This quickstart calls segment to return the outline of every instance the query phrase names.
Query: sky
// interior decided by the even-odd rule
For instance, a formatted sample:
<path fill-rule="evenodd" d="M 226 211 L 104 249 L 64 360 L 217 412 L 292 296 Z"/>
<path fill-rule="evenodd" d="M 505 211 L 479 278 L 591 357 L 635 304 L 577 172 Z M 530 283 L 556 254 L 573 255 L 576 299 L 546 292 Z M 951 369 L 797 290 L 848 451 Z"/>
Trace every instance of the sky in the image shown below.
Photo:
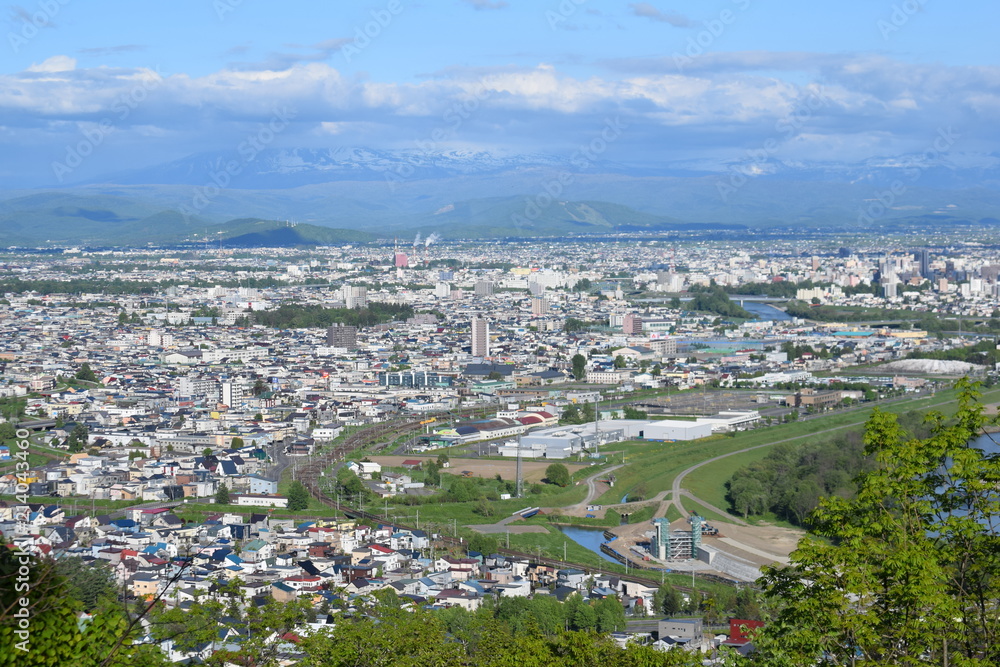
<path fill-rule="evenodd" d="M 175 0 L 160 3 L 111 0 L 29 0 L 4 6 L 0 50 L 0 187 L 51 187 L 207 152 L 233 150 L 252 136 L 270 148 L 363 146 L 371 148 L 570 156 L 584 146 L 600 146 L 600 158 L 630 165 L 714 165 L 760 157 L 787 162 L 889 160 L 930 150 L 941 135 L 949 136 L 948 157 L 968 161 L 1000 150 L 1000 46 L 995 36 L 1000 10 L 997 0 L 841 0 L 834 2 L 723 0 L 627 2 L 592 0 L 398 0 L 353 1 Z"/>

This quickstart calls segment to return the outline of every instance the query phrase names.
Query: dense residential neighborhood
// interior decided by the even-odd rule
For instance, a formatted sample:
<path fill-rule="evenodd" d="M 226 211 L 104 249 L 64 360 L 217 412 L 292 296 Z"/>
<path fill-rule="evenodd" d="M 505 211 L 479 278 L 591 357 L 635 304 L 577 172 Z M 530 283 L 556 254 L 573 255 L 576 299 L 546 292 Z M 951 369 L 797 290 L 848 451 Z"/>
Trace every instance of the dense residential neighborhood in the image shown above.
<path fill-rule="evenodd" d="M 997 264 L 983 253 L 937 265 L 920 256 L 838 253 L 768 261 L 723 249 L 649 247 L 641 269 L 624 245 L 564 245 L 525 256 L 519 246 L 448 248 L 448 262 L 438 262 L 429 244 L 408 255 L 371 247 L 273 251 L 278 260 L 230 250 L 80 251 L 7 260 L 6 271 L 47 282 L 48 290 L 8 290 L 0 304 L 0 405 L 9 438 L 0 455 L 0 533 L 12 548 L 39 556 L 78 557 L 88 566 L 109 568 L 123 600 L 145 600 L 183 611 L 236 585 L 247 602 L 307 600 L 317 607 L 348 609 L 382 590 L 425 607 L 475 610 L 491 599 L 550 595 L 561 601 L 576 592 L 585 600 L 617 599 L 628 617 L 658 616 L 657 587 L 619 577 L 438 544 L 434 532 L 347 519 L 289 518 L 288 477 L 360 430 L 396 422 L 420 423 L 418 433 L 404 443 L 383 442 L 386 453 L 417 456 L 462 445 L 481 455 L 531 460 L 580 461 L 611 442 L 692 442 L 936 386 L 933 380 L 892 365 L 913 354 L 963 349 L 966 339 L 882 321 L 857 324 L 806 320 L 759 301 L 760 310 L 735 316 L 688 307 L 702 290 L 802 283 L 811 306 L 886 307 L 986 321 L 997 285 Z M 420 457 L 389 469 L 367 459 L 338 462 L 376 499 L 430 495 Z M 707 650 L 740 634 L 715 638 L 678 620 L 649 639 L 665 650 L 678 645 Z M 171 661 L 203 660 L 214 647 L 182 648 L 149 632 L 144 641 L 158 644 Z M 708 389 L 739 392 L 741 409 L 697 409 Z M 122 286 L 121 274 L 131 282 L 125 293 L 112 298 L 100 290 L 68 289 L 76 281 Z M 688 399 L 694 410 L 679 417 L 662 397 Z M 854 374 L 853 366 L 889 363 L 876 376 Z M 205 519 L 181 519 L 200 503 L 212 504 Z M 966 363 L 959 372 L 984 375 L 992 368 Z M 334 621 L 325 612 L 309 625 L 314 630 Z M 136 506 L 104 511 L 106 503 L 120 501 Z"/>

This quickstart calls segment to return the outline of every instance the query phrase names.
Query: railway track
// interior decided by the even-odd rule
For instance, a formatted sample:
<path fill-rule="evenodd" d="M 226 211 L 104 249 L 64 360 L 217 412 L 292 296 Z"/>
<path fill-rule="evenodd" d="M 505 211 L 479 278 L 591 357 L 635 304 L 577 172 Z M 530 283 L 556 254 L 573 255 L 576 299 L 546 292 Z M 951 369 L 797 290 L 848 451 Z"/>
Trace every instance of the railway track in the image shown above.
<path fill-rule="evenodd" d="M 349 517 L 389 525 L 406 530 L 416 529 L 398 522 L 388 521 L 384 517 L 348 507 L 329 498 L 319 485 L 321 471 L 346 459 L 347 455 L 375 442 L 388 438 L 392 440 L 420 429 L 420 421 L 411 421 L 402 423 L 389 422 L 354 433 L 336 447 L 326 451 L 299 470 L 299 478 L 315 499 L 325 505 L 342 512 Z M 530 562 L 560 569 L 579 569 L 591 573 L 605 574 L 656 588 L 661 584 L 661 580 L 634 574 L 624 575 L 620 572 L 593 565 L 569 562 L 536 554 L 498 547 L 498 554 L 525 559 Z M 435 540 L 456 547 L 465 548 L 466 544 L 461 538 L 439 535 Z M 641 564 L 629 560 L 629 566 L 637 570 L 652 571 Z M 692 587 L 674 586 L 679 590 L 690 592 Z"/>

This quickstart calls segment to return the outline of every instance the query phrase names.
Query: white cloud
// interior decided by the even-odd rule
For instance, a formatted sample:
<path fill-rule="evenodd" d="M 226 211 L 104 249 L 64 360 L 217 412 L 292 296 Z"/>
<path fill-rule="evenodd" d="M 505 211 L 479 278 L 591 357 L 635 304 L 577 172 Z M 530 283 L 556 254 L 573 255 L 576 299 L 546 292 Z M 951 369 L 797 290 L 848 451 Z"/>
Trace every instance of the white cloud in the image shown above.
<path fill-rule="evenodd" d="M 39 64 L 34 64 L 27 68 L 27 72 L 48 72 L 50 73 L 71 71 L 75 69 L 77 61 L 71 57 L 63 55 L 57 55 L 49 58 Z"/>
<path fill-rule="evenodd" d="M 283 68 L 224 69 L 201 77 L 157 73 L 154 68 L 77 68 L 72 58 L 58 55 L 19 73 L 0 75 L 0 114 L 8 131 L 0 135 L 3 147 L 62 147 L 82 123 L 111 118 L 122 141 L 150 142 L 150 149 L 196 152 L 235 144 L 273 115 L 276 105 L 295 109 L 295 120 L 282 137 L 284 143 L 306 145 L 325 139 L 375 147 L 410 146 L 439 132 L 441 148 L 456 146 L 535 152 L 570 151 L 597 132 L 608 118 L 620 117 L 629 126 L 614 149 L 633 162 L 658 159 L 668 150 L 732 155 L 777 136 L 790 153 L 820 151 L 832 160 L 838 152 L 853 159 L 866 151 L 886 155 L 920 146 L 943 125 L 952 125 L 983 152 L 1000 151 L 993 120 L 1000 111 L 1000 68 L 972 68 L 906 64 L 880 56 L 752 53 L 705 55 L 700 66 L 682 73 L 660 61 L 617 61 L 604 76 L 576 77 L 549 63 L 524 68 L 452 69 L 414 83 L 348 77 L 324 62 L 306 62 Z M 818 89 L 825 101 L 786 131 L 776 129 L 782 121 L 801 116 Z M 122 115 L 122 100 L 138 91 L 141 98 Z"/>

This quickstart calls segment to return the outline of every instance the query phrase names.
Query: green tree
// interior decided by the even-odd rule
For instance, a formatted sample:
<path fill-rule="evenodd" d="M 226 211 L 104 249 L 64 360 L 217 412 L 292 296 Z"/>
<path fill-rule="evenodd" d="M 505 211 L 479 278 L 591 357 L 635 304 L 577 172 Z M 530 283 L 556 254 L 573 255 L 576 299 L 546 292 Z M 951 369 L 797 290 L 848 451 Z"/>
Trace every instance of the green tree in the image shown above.
<path fill-rule="evenodd" d="M 230 447 L 236 449 L 241 448 L 245 446 L 245 440 L 241 437 L 237 436 L 232 438 L 230 443 Z"/>
<path fill-rule="evenodd" d="M 571 358 L 574 378 L 581 381 L 585 379 L 586 375 L 587 358 L 583 355 L 578 353 Z"/>
<path fill-rule="evenodd" d="M 545 473 L 548 483 L 563 487 L 568 486 L 571 482 L 571 477 L 567 467 L 559 463 L 554 463 L 547 466 Z"/>
<path fill-rule="evenodd" d="M 3 422 L 5 423 L 0 423 L 0 441 L 12 440 L 16 438 L 16 429 L 14 425 L 8 422 Z"/>
<path fill-rule="evenodd" d="M 637 420 L 645 420 L 648 416 L 646 412 L 640 410 L 632 406 L 625 406 L 623 411 L 623 415 L 624 419 Z"/>
<path fill-rule="evenodd" d="M 473 509 L 474 512 L 484 517 L 491 517 L 496 514 L 496 510 L 494 504 L 484 497 L 478 501 Z"/>
<path fill-rule="evenodd" d="M 68 448 L 71 453 L 82 452 L 89 438 L 89 432 L 87 428 L 83 423 L 77 422 L 74 426 L 69 435 L 67 440 Z"/>
<path fill-rule="evenodd" d="M 74 377 L 79 380 L 94 383 L 98 383 L 98 377 L 87 362 L 84 362 L 76 373 Z"/>
<path fill-rule="evenodd" d="M 653 609 L 654 614 L 662 614 L 669 617 L 675 615 L 681 611 L 683 600 L 679 591 L 670 584 L 664 582 L 657 590 L 654 594 L 652 601 Z"/>
<path fill-rule="evenodd" d="M 909 665 L 922 664 L 988 665 L 1000 663 L 1000 618 L 995 612 L 1000 595 L 1000 562 L 997 537 L 991 523 L 1000 512 L 1000 460 L 972 444 L 987 423 L 975 386 L 962 380 L 957 414 L 950 420 L 938 412 L 928 415 L 932 435 L 924 439 L 907 436 L 894 415 L 875 410 L 865 429 L 866 452 L 875 458 L 877 467 L 859 478 L 857 495 L 851 499 L 835 496 L 824 498 L 810 518 L 814 533 L 823 539 L 808 538 L 801 540 L 788 568 L 767 568 L 761 581 L 765 593 L 783 605 L 776 619 L 767 625 L 754 660 L 760 664 L 778 664 L 777 659 L 807 664 L 822 655 L 831 664 Z"/>
<path fill-rule="evenodd" d="M 580 414 L 579 409 L 576 405 L 571 403 L 564 408 L 560 417 L 560 424 L 576 424 L 583 423 Z"/>
<path fill-rule="evenodd" d="M 83 582 L 75 589 L 68 587 L 67 581 L 54 560 L 21 555 L 7 546 L 0 548 L 0 665 L 15 665 L 29 667 L 47 667 L 66 664 L 82 667 L 149 667 L 169 664 L 157 647 L 132 644 L 139 637 L 138 626 L 130 624 L 120 605 L 108 601 L 102 592 L 107 588 L 96 578 Z M 84 599 L 94 600 L 94 615 L 86 621 L 77 617 L 85 607 Z M 75 563 L 66 567 L 66 571 L 88 577 Z"/>
<path fill-rule="evenodd" d="M 594 609 L 597 619 L 597 631 L 604 633 L 608 633 L 622 631 L 626 628 L 626 620 L 623 606 L 620 600 L 616 597 L 605 597 L 595 604 Z"/>
<path fill-rule="evenodd" d="M 225 483 L 221 483 L 215 495 L 215 504 L 229 505 L 231 501 L 228 487 Z"/>
<path fill-rule="evenodd" d="M 299 481 L 295 481 L 290 486 L 287 494 L 289 499 L 288 508 L 293 511 L 306 509 L 309 505 L 309 493 L 305 486 Z"/>
<path fill-rule="evenodd" d="M 80 557 L 63 557 L 56 561 L 56 573 L 64 579 L 67 592 L 70 597 L 80 602 L 84 611 L 92 612 L 102 600 L 113 600 L 116 594 L 116 587 L 110 568 L 104 563 L 86 564 Z"/>
<path fill-rule="evenodd" d="M 623 369 L 627 367 L 628 363 L 627 359 L 622 355 L 615 355 L 613 362 L 614 368 L 619 369 Z"/>

